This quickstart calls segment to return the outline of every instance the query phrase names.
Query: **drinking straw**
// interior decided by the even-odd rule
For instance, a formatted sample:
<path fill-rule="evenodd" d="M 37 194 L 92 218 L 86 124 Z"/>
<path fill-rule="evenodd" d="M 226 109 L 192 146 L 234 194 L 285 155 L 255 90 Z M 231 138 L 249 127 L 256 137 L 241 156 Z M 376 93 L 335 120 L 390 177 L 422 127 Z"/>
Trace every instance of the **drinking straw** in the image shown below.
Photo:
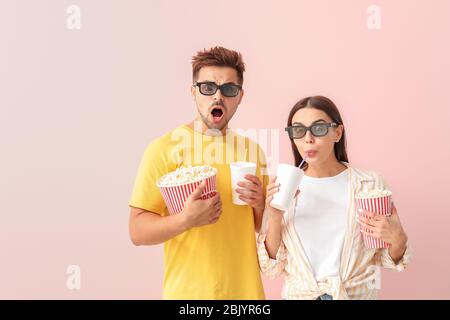
<path fill-rule="evenodd" d="M 304 159 L 303 159 L 299 166 L 299 168 L 301 168 L 305 161 Z"/>

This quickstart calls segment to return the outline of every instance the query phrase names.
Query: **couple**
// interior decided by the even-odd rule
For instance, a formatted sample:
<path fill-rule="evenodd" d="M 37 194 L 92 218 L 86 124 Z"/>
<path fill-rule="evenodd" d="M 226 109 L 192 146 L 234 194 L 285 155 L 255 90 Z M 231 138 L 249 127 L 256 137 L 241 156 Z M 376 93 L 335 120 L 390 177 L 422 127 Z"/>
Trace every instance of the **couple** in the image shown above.
<path fill-rule="evenodd" d="M 295 196 L 288 211 L 282 212 L 271 207 L 270 202 L 279 187 L 275 176 L 270 179 L 265 173 L 266 163 L 264 154 L 258 145 L 228 129 L 228 123 L 235 114 L 244 94 L 243 85 L 244 64 L 240 53 L 221 47 L 216 47 L 196 53 L 192 60 L 193 74 L 192 96 L 197 108 L 197 116 L 193 122 L 179 127 L 153 141 L 146 149 L 140 164 L 129 205 L 131 209 L 129 224 L 130 237 L 134 245 L 151 245 L 164 243 L 164 257 L 165 265 L 163 299 L 265 299 L 260 270 L 269 277 L 285 274 L 282 299 L 375 299 L 377 290 L 375 284 L 379 266 L 400 271 L 404 269 L 410 260 L 410 250 L 395 207 L 390 217 L 376 216 L 369 212 L 365 212 L 369 218 L 358 218 L 353 196 L 358 192 L 387 188 L 384 180 L 377 174 L 353 168 L 348 162 L 344 126 L 338 110 L 331 100 L 320 96 L 301 99 L 289 113 L 287 131 L 292 144 L 296 167 L 304 160 L 302 168 L 305 174 L 300 185 L 301 193 Z M 170 216 L 156 183 L 159 178 L 181 166 L 206 164 L 218 168 L 216 197 L 201 201 L 202 184 L 187 200 L 183 212 Z M 237 192 L 247 205 L 239 206 L 232 203 L 229 163 L 238 160 L 257 162 L 256 175 L 246 175 L 246 181 L 239 182 Z M 365 249 L 361 232 L 371 232 L 373 236 L 390 243 L 388 249 Z M 244 138 L 245 148 L 229 142 Z M 256 150 L 256 158 L 244 150 Z M 230 152 L 238 158 L 223 157 Z M 255 243 L 255 231 L 259 233 Z"/>

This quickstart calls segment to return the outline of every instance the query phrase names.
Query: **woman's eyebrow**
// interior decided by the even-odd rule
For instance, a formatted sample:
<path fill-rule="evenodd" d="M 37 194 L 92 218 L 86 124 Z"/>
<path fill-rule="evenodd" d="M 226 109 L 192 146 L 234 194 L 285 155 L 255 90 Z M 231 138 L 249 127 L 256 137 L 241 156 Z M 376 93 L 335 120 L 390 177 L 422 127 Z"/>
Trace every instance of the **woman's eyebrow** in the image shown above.
<path fill-rule="evenodd" d="M 322 119 L 320 119 L 315 121 L 311 124 L 314 124 L 318 122 L 326 122 L 326 120 Z M 296 125 L 294 124 L 305 126 L 300 122 L 294 122 L 293 125 Z"/>

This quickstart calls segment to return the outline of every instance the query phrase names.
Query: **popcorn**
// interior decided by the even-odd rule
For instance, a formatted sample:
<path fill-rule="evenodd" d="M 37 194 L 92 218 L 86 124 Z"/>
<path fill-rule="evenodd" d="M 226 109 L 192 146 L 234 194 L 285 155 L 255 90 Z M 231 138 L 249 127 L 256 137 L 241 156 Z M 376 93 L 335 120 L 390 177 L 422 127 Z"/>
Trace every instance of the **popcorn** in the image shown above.
<path fill-rule="evenodd" d="M 195 182 L 205 180 L 217 174 L 217 169 L 214 168 L 208 165 L 194 166 L 189 165 L 188 167 L 182 166 L 171 172 L 163 176 L 159 181 L 158 186 L 162 187 L 177 186 Z"/>
<path fill-rule="evenodd" d="M 358 193 L 356 196 L 358 198 L 374 198 L 390 196 L 392 195 L 392 192 L 389 190 L 385 190 L 375 189 L 373 190 L 363 191 Z"/>

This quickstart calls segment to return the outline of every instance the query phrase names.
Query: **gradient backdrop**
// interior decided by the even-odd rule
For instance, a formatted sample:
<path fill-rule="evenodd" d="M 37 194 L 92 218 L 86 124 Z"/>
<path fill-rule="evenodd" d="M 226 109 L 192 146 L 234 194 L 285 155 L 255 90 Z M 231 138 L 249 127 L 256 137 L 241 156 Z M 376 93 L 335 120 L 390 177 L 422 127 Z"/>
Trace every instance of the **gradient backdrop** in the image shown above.
<path fill-rule="evenodd" d="M 242 51 L 246 64 L 244 100 L 231 124 L 233 128 L 276 129 L 284 128 L 288 112 L 297 100 L 308 95 L 321 94 L 333 98 L 343 114 L 348 136 L 350 161 L 356 166 L 382 173 L 391 185 L 398 210 L 414 251 L 413 264 L 403 273 L 383 271 L 381 299 L 450 299 L 449 210 L 448 195 L 450 151 L 449 144 L 450 98 L 449 94 L 450 52 L 450 1 L 351 0 L 333 1 L 241 1 L 71 0 L 1 0 L 0 8 L 0 299 L 43 299 L 160 299 L 163 271 L 162 246 L 134 247 L 128 237 L 128 202 L 141 155 L 150 141 L 178 125 L 192 120 L 195 110 L 189 91 L 191 76 L 190 58 L 198 50 L 220 45 Z M 66 285 L 69 265 L 80 266 L 82 288 L 72 291 Z M 282 279 L 272 280 L 264 279 L 267 298 L 279 299 Z M 288 138 L 280 131 L 279 161 L 292 162 Z M 73 17 L 66 10 L 71 4 L 80 7 L 80 29 L 70 29 L 67 24 Z M 370 5 L 378 5 L 381 29 L 372 29 Z"/>

